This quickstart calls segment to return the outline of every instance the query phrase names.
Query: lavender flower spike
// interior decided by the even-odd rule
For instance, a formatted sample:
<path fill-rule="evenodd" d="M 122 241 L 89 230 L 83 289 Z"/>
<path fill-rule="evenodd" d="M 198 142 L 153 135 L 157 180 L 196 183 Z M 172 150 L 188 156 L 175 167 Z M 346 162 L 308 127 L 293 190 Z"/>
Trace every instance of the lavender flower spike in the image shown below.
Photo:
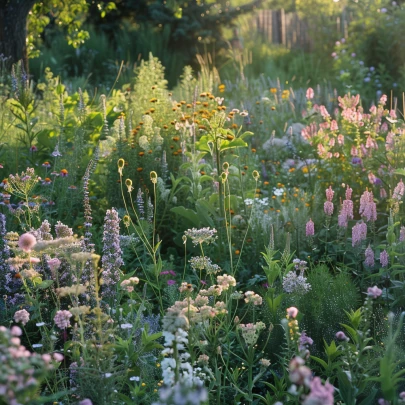
<path fill-rule="evenodd" d="M 103 282 L 102 295 L 110 297 L 114 295 L 116 290 L 115 285 L 119 282 L 120 276 L 120 268 L 124 263 L 122 259 L 122 251 L 120 245 L 119 219 L 117 211 L 114 208 L 107 211 L 104 222 L 103 243 L 103 249 L 102 264 L 103 270 L 102 274 Z"/>

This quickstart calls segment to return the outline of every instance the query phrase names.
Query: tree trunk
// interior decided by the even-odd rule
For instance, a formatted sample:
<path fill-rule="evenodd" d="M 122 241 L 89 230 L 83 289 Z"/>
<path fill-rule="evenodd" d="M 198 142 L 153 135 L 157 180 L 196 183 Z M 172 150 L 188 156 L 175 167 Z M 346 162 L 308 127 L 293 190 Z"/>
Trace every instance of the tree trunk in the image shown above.
<path fill-rule="evenodd" d="M 36 0 L 0 0 L 0 54 L 7 58 L 6 66 L 9 67 L 20 60 L 22 60 L 26 70 L 28 71 L 28 63 L 26 42 L 27 32 L 27 17 Z"/>

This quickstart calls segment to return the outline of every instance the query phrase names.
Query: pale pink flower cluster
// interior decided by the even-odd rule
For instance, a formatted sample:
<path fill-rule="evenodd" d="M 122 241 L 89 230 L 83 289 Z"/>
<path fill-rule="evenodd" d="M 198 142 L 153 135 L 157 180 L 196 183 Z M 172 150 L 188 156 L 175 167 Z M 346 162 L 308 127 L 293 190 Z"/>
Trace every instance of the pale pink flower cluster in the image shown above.
<path fill-rule="evenodd" d="M 382 290 L 380 289 L 376 286 L 372 287 L 369 287 L 367 290 L 367 295 L 373 299 L 375 299 L 382 295 Z"/>
<path fill-rule="evenodd" d="M 139 278 L 135 277 L 129 277 L 131 278 L 122 281 L 120 285 L 123 289 L 130 293 L 134 291 L 134 286 L 138 284 L 139 284 Z"/>
<path fill-rule="evenodd" d="M 309 387 L 312 379 L 312 371 L 305 365 L 305 361 L 301 357 L 297 356 L 290 361 L 289 368 L 289 377 L 291 382 L 296 385 Z"/>
<path fill-rule="evenodd" d="M 362 222 L 360 222 L 355 225 L 352 229 L 352 245 L 353 247 L 357 245 L 367 238 L 367 227 L 366 223 Z"/>
<path fill-rule="evenodd" d="M 360 215 L 364 217 L 367 221 L 376 221 L 377 217 L 376 203 L 374 202 L 373 193 L 370 191 L 366 190 L 362 195 L 360 199 L 360 207 L 359 211 Z"/>
<path fill-rule="evenodd" d="M 199 292 L 200 295 L 205 296 L 210 296 L 217 297 L 221 295 L 223 290 L 222 286 L 220 285 L 213 285 L 209 287 L 208 290 L 204 289 L 201 289 Z"/>
<path fill-rule="evenodd" d="M 256 323 L 240 324 L 236 327 L 241 331 L 242 337 L 247 345 L 251 346 L 255 345 L 259 336 L 260 332 L 266 328 L 266 325 L 262 322 L 258 322 Z"/>
<path fill-rule="evenodd" d="M 54 321 L 57 326 L 61 329 L 66 329 L 69 325 L 70 327 L 70 319 L 72 316 L 72 315 L 69 311 L 63 310 L 58 310 L 54 318 Z"/>
<path fill-rule="evenodd" d="M 192 292 L 193 290 L 193 286 L 190 284 L 186 282 L 182 282 L 181 287 L 180 285 L 179 290 L 181 293 L 186 292 Z"/>
<path fill-rule="evenodd" d="M 16 323 L 20 323 L 25 326 L 28 322 L 30 318 L 30 314 L 25 309 L 21 309 L 23 310 L 16 311 L 14 315 L 14 320 Z"/>
<path fill-rule="evenodd" d="M 256 306 L 262 305 L 262 297 L 252 291 L 248 291 L 244 293 L 245 297 L 245 302 L 249 304 L 252 304 Z"/>
<path fill-rule="evenodd" d="M 217 281 L 218 285 L 220 285 L 224 291 L 228 290 L 231 287 L 235 287 L 236 285 L 236 279 L 230 275 L 224 274 L 223 276 L 219 276 L 217 277 Z"/>
<path fill-rule="evenodd" d="M 314 377 L 310 384 L 310 394 L 306 398 L 303 403 L 303 405 L 334 405 L 334 391 L 335 389 L 333 385 L 328 382 L 325 382 L 325 385 L 322 385 L 322 380 L 318 377 Z"/>
<path fill-rule="evenodd" d="M 21 328 L 17 326 L 13 326 L 10 330 L 3 326 L 0 326 L 0 347 L 1 367 L 0 390 L 0 402 L 6 404 L 15 405 L 32 403 L 33 397 L 33 393 L 40 390 L 41 380 L 45 377 L 47 372 L 54 367 L 51 362 L 52 358 L 50 354 L 39 355 L 38 353 L 32 353 L 23 346 L 19 337 L 23 335 Z"/>

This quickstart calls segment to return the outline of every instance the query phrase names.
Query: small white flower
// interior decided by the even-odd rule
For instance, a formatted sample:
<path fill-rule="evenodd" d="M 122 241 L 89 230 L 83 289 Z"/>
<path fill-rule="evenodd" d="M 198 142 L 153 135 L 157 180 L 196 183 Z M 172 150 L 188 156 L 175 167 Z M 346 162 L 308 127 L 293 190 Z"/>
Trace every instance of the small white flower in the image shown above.
<path fill-rule="evenodd" d="M 122 324 L 121 327 L 123 329 L 129 329 L 133 327 L 133 325 L 128 323 L 126 324 Z"/>
<path fill-rule="evenodd" d="M 104 376 L 106 378 L 110 378 L 112 375 L 112 373 L 105 373 Z"/>
<path fill-rule="evenodd" d="M 131 378 L 130 376 L 130 381 L 139 381 L 140 379 L 140 377 L 138 376 L 132 376 Z"/>
<path fill-rule="evenodd" d="M 36 323 L 36 326 L 39 327 L 43 326 L 46 324 L 43 322 L 39 322 L 41 323 Z"/>
<path fill-rule="evenodd" d="M 40 348 L 44 345 L 40 344 L 33 344 L 32 347 L 35 348 Z"/>

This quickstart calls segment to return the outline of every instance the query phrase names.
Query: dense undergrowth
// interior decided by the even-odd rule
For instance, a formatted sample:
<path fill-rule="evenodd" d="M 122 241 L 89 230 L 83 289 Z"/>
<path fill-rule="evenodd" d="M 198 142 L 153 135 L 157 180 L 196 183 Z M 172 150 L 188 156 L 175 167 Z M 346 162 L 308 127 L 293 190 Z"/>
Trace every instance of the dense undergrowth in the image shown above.
<path fill-rule="evenodd" d="M 362 104 L 359 94 L 340 95 L 326 85 L 313 88 L 294 87 L 263 75 L 255 80 L 221 81 L 217 71 L 206 66 L 196 75 L 186 67 L 176 87 L 169 91 L 162 64 L 152 56 L 141 63 L 128 83 L 103 95 L 80 90 L 72 93 L 48 68 L 41 83 L 31 82 L 20 65 L 2 76 L 0 114 L 1 153 L 0 276 L 0 354 L 0 403 L 137 404 L 261 403 L 266 404 L 399 404 L 405 401 L 403 374 L 403 329 L 405 228 L 403 211 L 404 123 L 394 101 L 383 95 L 374 105 Z"/>

